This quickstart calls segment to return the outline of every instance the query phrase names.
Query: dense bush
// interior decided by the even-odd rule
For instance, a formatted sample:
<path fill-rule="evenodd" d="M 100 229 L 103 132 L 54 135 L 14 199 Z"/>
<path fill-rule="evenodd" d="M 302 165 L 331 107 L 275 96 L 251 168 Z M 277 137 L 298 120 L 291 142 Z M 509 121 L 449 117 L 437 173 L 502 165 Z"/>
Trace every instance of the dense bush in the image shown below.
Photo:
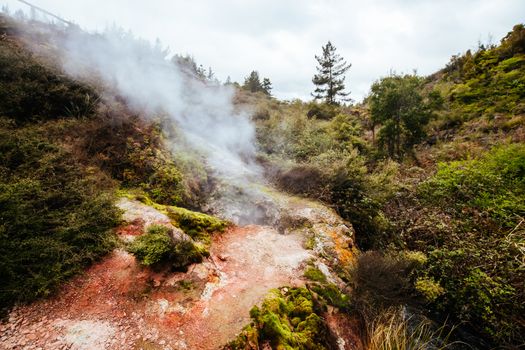
<path fill-rule="evenodd" d="M 469 50 L 464 55 L 454 56 L 445 70 L 445 79 L 457 83 L 446 87 L 442 84 L 449 99 L 452 108 L 464 118 L 472 118 L 483 114 L 490 115 L 496 113 L 521 113 L 525 111 L 523 100 L 525 96 L 525 47 L 524 43 L 525 27 L 521 24 L 515 26 L 501 42 L 499 46 L 486 47 L 482 46 L 474 53 Z"/>
<path fill-rule="evenodd" d="M 102 173 L 93 168 L 86 169 L 69 150 L 49 140 L 45 126 L 14 129 L 4 123 L 0 130 L 0 278 L 2 282 L 0 289 L 0 306 L 5 307 L 17 301 L 28 301 L 38 297 L 49 295 L 57 285 L 109 251 L 113 247 L 110 231 L 118 222 L 119 213 L 113 205 L 112 184 Z"/>
<path fill-rule="evenodd" d="M 308 118 L 315 118 L 323 120 L 330 120 L 334 118 L 338 113 L 339 109 L 337 106 L 325 103 L 317 103 L 313 102 L 308 105 L 308 110 L 307 114 Z"/>
<path fill-rule="evenodd" d="M 138 237 L 129 245 L 128 250 L 137 257 L 142 264 L 146 266 L 158 267 L 168 265 L 174 269 L 180 269 L 190 264 L 202 261 L 203 256 L 201 250 L 190 240 L 177 240 L 172 236 L 169 228 L 162 225 L 153 225 L 148 228 L 146 233 Z"/>
<path fill-rule="evenodd" d="M 518 224 L 525 216 L 525 155 L 525 145 L 520 144 L 495 148 L 480 159 L 453 162 L 446 164 L 441 164 L 436 175 L 421 186 L 421 193 L 431 200 L 452 209 L 453 212 L 462 215 L 462 211 L 469 210 L 470 214 L 490 218 L 492 223 L 502 228 L 511 228 Z"/>

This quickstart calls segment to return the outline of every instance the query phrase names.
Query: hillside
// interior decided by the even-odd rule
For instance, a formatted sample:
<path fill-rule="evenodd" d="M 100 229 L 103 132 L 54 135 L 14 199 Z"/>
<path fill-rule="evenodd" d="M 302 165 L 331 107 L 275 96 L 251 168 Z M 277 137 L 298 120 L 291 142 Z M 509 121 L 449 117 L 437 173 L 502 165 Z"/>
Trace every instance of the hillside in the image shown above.
<path fill-rule="evenodd" d="M 427 78 L 395 74 L 377 81 L 377 87 L 396 82 L 410 82 L 421 99 L 428 124 L 420 132 L 420 140 L 405 150 L 400 159 L 388 157 L 387 126 L 374 117 L 373 95 L 359 105 L 337 109 L 296 101 L 287 103 L 240 94 L 239 102 L 257 105 L 254 116 L 258 129 L 258 137 L 268 173 L 279 188 L 330 203 L 342 217 L 353 223 L 359 247 L 367 252 L 361 256 L 364 265 L 375 259 L 373 267 L 363 266 L 369 275 L 397 274 L 397 279 L 350 282 L 358 299 L 379 309 L 408 304 L 416 309 L 432 311 L 436 320 L 462 321 L 463 341 L 482 347 L 521 343 L 523 331 L 524 266 L 523 246 L 525 239 L 523 228 L 524 211 L 525 117 L 523 109 L 525 69 L 523 59 L 525 31 L 523 25 L 516 25 L 500 44 L 455 56 L 445 68 Z M 399 254 L 420 254 L 421 265 L 399 273 Z M 376 319 L 378 310 L 363 310 L 363 317 Z M 481 334 L 487 343 L 474 339 Z M 392 90 L 393 99 L 399 91 Z"/>
<path fill-rule="evenodd" d="M 0 298 L 2 316 L 0 348 L 145 349 L 337 349 L 518 348 L 525 343 L 525 115 L 525 27 L 517 24 L 498 44 L 454 56 L 446 67 L 428 77 L 398 73 L 378 79 L 362 104 L 345 105 L 279 100 L 263 93 L 205 79 L 194 61 L 172 56 L 125 33 L 89 34 L 77 28 L 0 16 Z"/>

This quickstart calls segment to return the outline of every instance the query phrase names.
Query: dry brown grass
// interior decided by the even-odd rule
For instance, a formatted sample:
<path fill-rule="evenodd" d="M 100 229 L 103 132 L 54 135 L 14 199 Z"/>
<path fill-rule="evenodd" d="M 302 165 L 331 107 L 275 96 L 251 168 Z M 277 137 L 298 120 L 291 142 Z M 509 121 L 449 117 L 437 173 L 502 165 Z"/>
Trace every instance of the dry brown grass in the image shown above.
<path fill-rule="evenodd" d="M 395 308 L 387 311 L 375 321 L 369 325 L 366 349 L 369 350 L 422 350 L 433 349 L 438 350 L 450 348 L 453 343 L 449 342 L 450 332 L 443 326 L 436 328 L 429 321 L 421 320 L 414 320 L 407 316 L 403 308 Z"/>

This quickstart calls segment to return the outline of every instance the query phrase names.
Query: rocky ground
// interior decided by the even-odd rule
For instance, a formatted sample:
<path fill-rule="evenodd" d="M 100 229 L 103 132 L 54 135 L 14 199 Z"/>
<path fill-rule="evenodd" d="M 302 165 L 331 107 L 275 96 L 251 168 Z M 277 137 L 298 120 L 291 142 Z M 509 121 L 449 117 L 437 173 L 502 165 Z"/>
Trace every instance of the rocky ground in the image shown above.
<path fill-rule="evenodd" d="M 210 257 L 202 263 L 190 266 L 187 272 L 154 271 L 141 267 L 129 253 L 122 249 L 118 249 L 69 283 L 54 297 L 12 310 L 7 322 L 0 324 L 0 349 L 218 349 L 234 337 L 249 320 L 249 309 L 261 300 L 269 289 L 285 285 L 292 286 L 304 285 L 303 272 L 307 262 L 313 263 L 333 281 L 338 283 L 338 277 L 331 272 L 331 265 L 351 263 L 353 258 L 352 231 L 334 212 L 318 204 L 273 193 L 269 193 L 279 208 L 280 218 L 275 227 L 257 225 L 235 226 L 213 237 Z M 169 218 L 152 208 L 134 200 L 122 199 L 118 205 L 125 211 L 124 218 L 128 223 L 117 231 L 124 242 L 143 232 L 145 227 L 153 223 L 169 224 Z M 349 338 L 345 320 L 332 313 L 328 318 L 329 323 L 339 337 L 340 349 L 351 349 L 355 341 Z"/>

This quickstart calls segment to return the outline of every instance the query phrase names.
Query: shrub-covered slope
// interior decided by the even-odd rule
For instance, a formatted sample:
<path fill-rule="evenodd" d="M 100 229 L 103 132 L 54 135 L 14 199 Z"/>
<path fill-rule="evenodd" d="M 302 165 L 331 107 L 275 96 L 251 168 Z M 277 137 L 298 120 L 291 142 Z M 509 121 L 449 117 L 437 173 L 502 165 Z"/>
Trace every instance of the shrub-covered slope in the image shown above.
<path fill-rule="evenodd" d="M 394 110 L 386 104 L 383 115 L 377 117 L 377 109 L 370 108 L 371 98 L 354 107 L 307 104 L 300 101 L 284 102 L 242 93 L 238 97 L 239 104 L 250 102 L 256 106 L 253 117 L 257 127 L 261 158 L 270 177 L 284 190 L 320 199 L 334 206 L 341 215 L 353 224 L 360 248 L 376 251 L 362 260 L 378 270 L 369 273 L 393 277 L 362 285 L 360 280 L 349 280 L 358 293 L 353 299 L 357 310 L 363 310 L 362 305 L 371 304 L 366 309 L 388 308 L 408 304 L 438 320 L 448 319 L 450 323 L 461 323 L 475 336 L 463 338 L 479 346 L 516 345 L 525 342 L 523 298 L 525 291 L 524 249 L 525 245 L 524 168 L 525 117 L 524 113 L 525 81 L 525 28 L 518 24 L 497 46 L 486 47 L 454 57 L 446 68 L 429 77 L 416 79 L 411 75 L 395 75 L 378 80 L 375 101 L 385 101 L 396 94 L 384 95 L 389 91 L 407 97 L 416 104 L 403 111 L 409 115 L 409 123 L 391 129 Z M 403 150 L 392 160 L 382 138 L 391 137 L 394 143 L 405 136 L 395 134 L 430 116 L 430 123 L 418 125 L 420 138 L 415 144 L 402 143 Z M 390 256 L 421 256 L 419 265 L 410 271 L 397 268 Z M 402 292 L 392 297 L 384 291 L 397 288 L 403 280 Z M 404 90 L 399 88 L 406 79 L 416 83 Z M 371 322 L 368 312 L 362 311 L 365 322 Z M 418 118 L 418 111 L 423 111 L 426 118 Z"/>

